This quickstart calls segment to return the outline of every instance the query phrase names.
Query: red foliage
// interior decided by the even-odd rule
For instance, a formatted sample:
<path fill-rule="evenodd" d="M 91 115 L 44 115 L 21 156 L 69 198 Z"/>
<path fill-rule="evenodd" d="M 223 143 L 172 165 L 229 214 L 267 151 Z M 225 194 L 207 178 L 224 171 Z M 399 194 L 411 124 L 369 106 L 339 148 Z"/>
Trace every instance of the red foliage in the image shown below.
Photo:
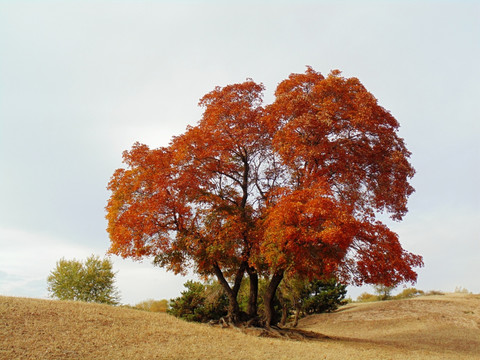
<path fill-rule="evenodd" d="M 398 123 L 389 112 L 378 105 L 377 101 L 356 78 L 344 79 L 337 70 L 333 72 L 326 78 L 309 67 L 305 74 L 293 74 L 279 85 L 276 92 L 276 101 L 266 109 L 269 125 L 276 130 L 273 139 L 274 150 L 280 155 L 289 177 L 289 186 L 268 210 L 266 233 L 262 246 L 262 250 L 271 266 L 280 266 L 292 272 L 300 272 L 312 277 L 332 272 L 355 283 L 382 283 L 390 285 L 405 281 L 416 281 L 416 275 L 412 268 L 423 265 L 421 257 L 406 252 L 399 244 L 397 235 L 376 220 L 376 214 L 387 211 L 394 220 L 401 220 L 407 211 L 406 205 L 408 197 L 414 190 L 407 180 L 414 175 L 414 170 L 408 161 L 410 155 L 402 139 L 397 136 Z"/>
<path fill-rule="evenodd" d="M 388 285 L 417 280 L 413 267 L 423 266 L 421 257 L 407 252 L 401 247 L 397 235 L 377 220 L 377 213 L 386 212 L 395 220 L 401 220 L 406 213 L 408 196 L 414 191 L 408 181 L 415 173 L 408 160 L 410 155 L 398 133 L 399 124 L 355 78 L 343 78 L 337 70 L 325 78 L 310 67 L 304 74 L 293 74 L 277 86 L 275 102 L 262 108 L 263 85 L 250 81 L 215 89 L 199 101 L 205 109 L 201 122 L 173 140 L 168 147 L 151 150 L 145 145 L 135 144 L 131 151 L 123 153 L 127 168 L 115 171 L 108 187 L 112 194 L 106 208 L 112 253 L 137 259 L 146 256 L 154 256 L 156 264 L 180 273 L 192 264 L 198 273 L 205 275 L 217 274 L 221 268 L 227 278 L 244 272 L 247 267 L 264 274 L 295 273 L 311 278 L 334 274 L 354 283 L 380 283 Z"/>

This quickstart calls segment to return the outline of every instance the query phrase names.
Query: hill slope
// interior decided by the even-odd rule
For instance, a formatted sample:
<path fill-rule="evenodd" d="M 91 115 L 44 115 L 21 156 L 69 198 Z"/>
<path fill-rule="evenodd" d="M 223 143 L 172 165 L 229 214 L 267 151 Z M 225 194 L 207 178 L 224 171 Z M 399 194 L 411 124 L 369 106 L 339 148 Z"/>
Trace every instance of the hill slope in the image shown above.
<path fill-rule="evenodd" d="M 402 301 L 349 305 L 337 313 L 317 315 L 302 320 L 300 326 L 304 329 L 330 335 L 331 339 L 308 341 L 296 341 L 254 337 L 235 330 L 215 328 L 207 325 L 188 323 L 167 315 L 93 304 L 6 297 L 0 297 L 0 359 L 334 359 L 477 359 L 480 352 L 480 296 L 457 296 L 431 297 Z"/>
<path fill-rule="evenodd" d="M 442 296 L 425 296 L 406 300 L 353 304 L 344 307 L 335 313 L 314 315 L 301 320 L 299 326 L 303 329 L 322 333 L 340 340 L 347 342 L 367 343 L 390 346 L 402 351 L 418 351 L 428 353 L 437 353 L 445 358 L 459 358 L 463 356 L 480 359 L 480 295 L 451 294 Z"/>

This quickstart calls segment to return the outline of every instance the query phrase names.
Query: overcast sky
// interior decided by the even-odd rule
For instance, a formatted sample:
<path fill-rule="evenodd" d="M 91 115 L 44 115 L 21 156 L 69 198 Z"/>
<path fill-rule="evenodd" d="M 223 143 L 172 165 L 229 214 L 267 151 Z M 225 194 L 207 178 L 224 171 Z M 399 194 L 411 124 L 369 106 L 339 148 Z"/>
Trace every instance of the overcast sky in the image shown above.
<path fill-rule="evenodd" d="M 340 69 L 345 77 L 356 76 L 401 123 L 400 134 L 413 154 L 411 160 L 417 171 L 412 183 L 416 189 L 409 202 L 409 212 L 402 223 L 389 224 L 398 233 L 405 249 L 424 256 L 425 267 L 419 271 L 418 289 L 452 291 L 458 286 L 480 293 L 480 145 L 480 1 L 116 1 L 0 1 L 0 295 L 47 298 L 46 279 L 60 257 L 84 259 L 91 254 L 104 256 L 109 246 L 104 209 L 109 195 L 106 186 L 115 169 L 122 166 L 121 156 L 136 140 L 154 147 L 167 145 L 173 135 L 181 134 L 187 125 L 194 125 L 202 115 L 197 101 L 214 87 L 241 82 L 248 77 L 267 86 L 265 101 L 271 102 L 276 85 L 291 73 L 304 72 L 307 64 L 326 75 L 333 69 Z M 149 298 L 170 298 L 178 296 L 186 279 L 155 267 L 147 260 L 141 263 L 113 258 L 122 302 L 133 304 Z M 351 296 L 356 297 L 362 289 L 351 289 Z"/>

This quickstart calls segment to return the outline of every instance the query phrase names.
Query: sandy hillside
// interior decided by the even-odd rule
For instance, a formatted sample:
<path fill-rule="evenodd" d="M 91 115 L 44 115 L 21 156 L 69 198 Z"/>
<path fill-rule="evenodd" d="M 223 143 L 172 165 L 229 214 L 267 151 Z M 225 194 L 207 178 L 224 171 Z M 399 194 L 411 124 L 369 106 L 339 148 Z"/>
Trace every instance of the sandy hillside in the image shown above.
<path fill-rule="evenodd" d="M 349 305 L 337 313 L 312 316 L 301 321 L 302 328 L 328 335 L 330 339 L 299 341 L 255 337 L 233 329 L 223 329 L 201 324 L 188 323 L 167 315 L 93 304 L 4 297 L 0 297 L 0 359 L 224 359 L 439 359 L 479 359 L 480 349 L 480 296 L 463 296 L 428 297 L 402 301 Z"/>

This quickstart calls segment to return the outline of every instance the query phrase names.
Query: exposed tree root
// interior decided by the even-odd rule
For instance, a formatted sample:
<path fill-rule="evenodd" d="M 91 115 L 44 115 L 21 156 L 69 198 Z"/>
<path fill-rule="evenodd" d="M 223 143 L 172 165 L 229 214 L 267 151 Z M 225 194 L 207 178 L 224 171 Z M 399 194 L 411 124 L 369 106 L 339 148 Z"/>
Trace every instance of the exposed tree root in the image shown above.
<path fill-rule="evenodd" d="M 292 328 L 283 328 L 275 326 L 268 328 L 260 326 L 258 323 L 252 321 L 244 322 L 240 324 L 235 324 L 225 321 L 227 320 L 223 318 L 218 321 L 208 323 L 213 326 L 219 326 L 223 328 L 230 328 L 252 336 L 274 338 L 294 340 L 298 341 L 313 340 L 319 340 L 332 339 L 332 338 L 319 333 Z"/>
<path fill-rule="evenodd" d="M 262 337 L 277 338 L 293 340 L 301 341 L 306 340 L 315 340 L 330 339 L 328 336 L 318 333 L 296 329 L 288 328 L 271 327 L 269 328 L 245 328 L 243 332 L 248 334 L 254 332 L 252 333 L 256 335 Z"/>

